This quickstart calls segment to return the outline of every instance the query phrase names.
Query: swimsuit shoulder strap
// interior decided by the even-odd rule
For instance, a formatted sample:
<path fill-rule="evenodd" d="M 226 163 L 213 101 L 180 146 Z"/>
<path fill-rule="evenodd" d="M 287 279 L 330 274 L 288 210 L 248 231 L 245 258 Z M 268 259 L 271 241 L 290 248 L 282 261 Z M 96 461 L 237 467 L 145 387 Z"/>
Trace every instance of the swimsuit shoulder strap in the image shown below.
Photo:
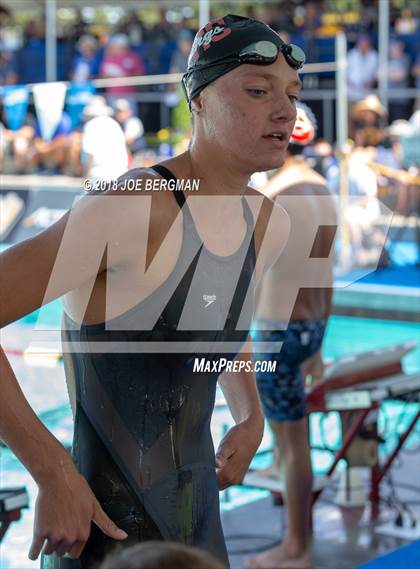
<path fill-rule="evenodd" d="M 175 175 L 167 168 L 161 164 L 157 164 L 151 167 L 151 168 L 157 172 L 160 175 L 167 180 L 171 180 L 176 181 L 177 179 Z M 182 190 L 177 190 L 175 189 L 173 193 L 178 204 L 181 209 L 185 202 L 185 197 Z"/>

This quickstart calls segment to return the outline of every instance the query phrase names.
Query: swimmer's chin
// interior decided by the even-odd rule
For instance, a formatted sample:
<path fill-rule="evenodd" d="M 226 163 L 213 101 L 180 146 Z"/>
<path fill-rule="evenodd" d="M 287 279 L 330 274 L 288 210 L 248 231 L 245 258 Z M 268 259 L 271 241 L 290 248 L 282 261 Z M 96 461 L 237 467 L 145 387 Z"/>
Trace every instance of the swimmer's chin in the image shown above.
<path fill-rule="evenodd" d="M 280 168 L 284 165 L 285 161 L 285 156 L 281 156 L 271 160 L 272 161 L 267 161 L 260 165 L 259 165 L 257 170 L 254 170 L 260 172 L 268 171 Z"/>

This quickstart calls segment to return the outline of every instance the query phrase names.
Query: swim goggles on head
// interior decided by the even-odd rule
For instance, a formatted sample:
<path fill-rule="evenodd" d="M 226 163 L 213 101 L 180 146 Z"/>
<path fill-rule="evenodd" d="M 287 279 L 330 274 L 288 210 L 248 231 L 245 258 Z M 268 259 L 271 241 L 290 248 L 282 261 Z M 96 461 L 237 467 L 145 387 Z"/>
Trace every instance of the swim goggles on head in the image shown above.
<path fill-rule="evenodd" d="M 301 48 L 294 44 L 287 44 L 280 39 L 280 46 L 270 41 L 259 41 L 251 44 L 240 51 L 237 57 L 241 63 L 268 65 L 275 62 L 279 53 L 282 53 L 289 65 L 296 70 L 301 68 L 305 62 L 305 54 Z"/>

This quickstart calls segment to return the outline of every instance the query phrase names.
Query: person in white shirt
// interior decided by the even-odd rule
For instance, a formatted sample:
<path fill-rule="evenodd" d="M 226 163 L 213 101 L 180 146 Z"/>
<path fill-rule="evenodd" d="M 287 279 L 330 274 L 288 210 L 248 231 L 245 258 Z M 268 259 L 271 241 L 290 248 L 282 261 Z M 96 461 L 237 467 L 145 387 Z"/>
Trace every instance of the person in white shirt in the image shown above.
<path fill-rule="evenodd" d="M 121 98 L 116 100 L 114 104 L 115 114 L 115 119 L 121 127 L 123 129 L 127 146 L 131 153 L 134 153 L 138 150 L 144 148 L 145 143 L 143 139 L 144 131 L 144 126 L 140 118 L 134 115 L 130 102 L 127 99 Z"/>
<path fill-rule="evenodd" d="M 364 34 L 359 36 L 355 47 L 349 51 L 347 65 L 347 79 L 348 99 L 352 102 L 358 101 L 367 96 L 373 87 L 377 78 L 378 68 L 378 55 L 375 49 L 373 49 L 370 37 Z"/>
<path fill-rule="evenodd" d="M 88 120 L 83 128 L 81 154 L 85 177 L 94 182 L 101 180 L 108 181 L 116 179 L 128 169 L 128 154 L 124 132 L 116 120 L 112 118 L 113 110 L 106 103 L 105 98 L 96 95 L 85 109 L 84 117 Z"/>

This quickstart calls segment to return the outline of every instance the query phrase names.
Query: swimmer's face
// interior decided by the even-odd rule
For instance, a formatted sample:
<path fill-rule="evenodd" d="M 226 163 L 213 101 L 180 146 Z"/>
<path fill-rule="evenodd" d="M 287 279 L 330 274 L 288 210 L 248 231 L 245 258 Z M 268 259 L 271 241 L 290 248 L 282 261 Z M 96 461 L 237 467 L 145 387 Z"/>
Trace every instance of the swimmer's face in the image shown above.
<path fill-rule="evenodd" d="M 220 146 L 224 156 L 244 170 L 250 173 L 278 168 L 283 164 L 288 143 L 296 118 L 296 101 L 300 91 L 301 85 L 297 72 L 289 66 L 281 54 L 273 64 L 265 66 L 244 64 L 219 78 L 201 93 L 201 114 L 206 138 L 210 138 L 211 143 Z M 280 133 L 280 138 L 272 137 L 273 133 Z"/>

